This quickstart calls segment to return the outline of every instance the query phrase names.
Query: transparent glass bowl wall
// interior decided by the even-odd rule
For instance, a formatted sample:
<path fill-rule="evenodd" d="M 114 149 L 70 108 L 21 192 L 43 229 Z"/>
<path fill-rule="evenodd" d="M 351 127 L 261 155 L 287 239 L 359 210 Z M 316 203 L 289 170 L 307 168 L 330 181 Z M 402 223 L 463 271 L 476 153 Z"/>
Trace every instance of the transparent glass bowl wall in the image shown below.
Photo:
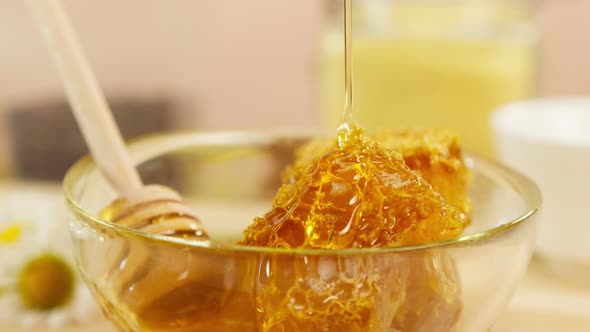
<path fill-rule="evenodd" d="M 303 259 L 313 265 L 329 260 L 362 262 L 372 260 L 410 264 L 430 255 L 443 255 L 452 261 L 457 271 L 463 308 L 457 326 L 457 331 L 471 332 L 486 331 L 502 311 L 524 273 L 532 252 L 540 200 L 538 188 L 527 178 L 497 164 L 472 156 L 467 159 L 473 174 L 470 196 L 474 204 L 473 222 L 461 238 L 449 242 L 402 248 L 325 251 L 319 250 L 294 250 L 240 247 L 232 244 L 256 215 L 261 215 L 271 207 L 272 198 L 279 186 L 279 174 L 292 159 L 294 149 L 307 139 L 307 135 L 246 133 L 181 133 L 148 137 L 131 143 L 130 151 L 146 183 L 164 184 L 179 190 L 201 218 L 213 239 L 219 240 L 213 245 L 207 246 L 182 239 L 151 235 L 113 225 L 97 217 L 98 213 L 116 197 L 90 159 L 85 159 L 74 166 L 66 176 L 65 191 L 69 209 L 69 218 L 79 270 L 109 319 L 122 331 L 263 331 L 260 314 L 256 310 L 257 297 L 265 291 L 268 271 L 288 271 L 294 259 Z M 421 318 L 426 326 L 435 326 L 443 317 L 425 312 Z M 277 308 L 264 307 L 267 312 Z"/>

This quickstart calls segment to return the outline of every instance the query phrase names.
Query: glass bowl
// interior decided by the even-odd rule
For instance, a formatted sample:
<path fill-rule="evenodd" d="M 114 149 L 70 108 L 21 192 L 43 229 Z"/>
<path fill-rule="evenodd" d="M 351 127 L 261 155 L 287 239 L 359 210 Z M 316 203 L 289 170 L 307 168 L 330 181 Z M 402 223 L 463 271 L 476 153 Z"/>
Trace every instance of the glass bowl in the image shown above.
<path fill-rule="evenodd" d="M 215 242 L 210 245 L 183 239 L 148 234 L 109 223 L 96 215 L 116 197 L 89 157 L 81 160 L 66 175 L 64 188 L 69 211 L 69 222 L 79 269 L 105 314 L 122 331 L 345 331 L 461 331 L 468 332 L 487 331 L 504 308 L 525 271 L 532 252 L 541 199 L 538 187 L 527 178 L 498 164 L 473 156 L 466 157 L 473 176 L 469 194 L 474 204 L 473 222 L 459 239 L 450 241 L 400 248 L 329 250 L 308 249 L 296 250 L 236 246 L 232 243 L 239 238 L 244 228 L 270 208 L 272 198 L 279 186 L 279 174 L 292 159 L 294 149 L 310 138 L 307 134 L 283 133 L 215 132 L 211 133 L 175 133 L 152 136 L 131 142 L 129 150 L 145 182 L 164 184 L 178 190 L 197 213 Z"/>

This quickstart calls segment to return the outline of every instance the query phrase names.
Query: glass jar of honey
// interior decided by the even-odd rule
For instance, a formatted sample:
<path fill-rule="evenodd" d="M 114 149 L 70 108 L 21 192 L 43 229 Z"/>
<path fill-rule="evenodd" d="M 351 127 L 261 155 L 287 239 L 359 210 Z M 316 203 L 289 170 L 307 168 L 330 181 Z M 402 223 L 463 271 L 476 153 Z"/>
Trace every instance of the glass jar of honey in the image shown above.
<path fill-rule="evenodd" d="M 353 57 L 355 116 L 359 124 L 371 131 L 420 125 L 426 127 L 451 127 L 459 133 L 466 149 L 493 157 L 489 116 L 492 111 L 503 104 L 532 96 L 536 93 L 538 35 L 535 20 L 535 8 L 533 0 L 357 0 L 353 2 L 354 22 L 352 51 Z M 325 21 L 319 52 L 319 74 L 318 85 L 322 124 L 327 128 L 334 128 L 341 119 L 344 92 L 341 0 L 328 2 Z"/>

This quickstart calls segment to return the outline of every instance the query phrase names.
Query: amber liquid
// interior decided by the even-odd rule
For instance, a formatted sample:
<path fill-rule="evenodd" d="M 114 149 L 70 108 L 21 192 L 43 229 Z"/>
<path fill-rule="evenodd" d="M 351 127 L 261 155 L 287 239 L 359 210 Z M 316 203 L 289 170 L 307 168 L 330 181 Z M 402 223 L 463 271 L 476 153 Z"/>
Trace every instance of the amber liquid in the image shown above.
<path fill-rule="evenodd" d="M 228 254 L 218 255 L 210 253 L 202 254 L 199 249 L 192 253 L 177 247 L 143 241 L 141 242 L 125 241 L 124 253 L 116 266 L 122 266 L 144 254 L 149 258 L 144 264 L 142 269 L 128 276 L 129 268 L 113 269 L 113 264 L 106 264 L 100 278 L 95 275 L 85 279 L 97 281 L 89 285 L 106 317 L 121 331 L 130 332 L 140 331 L 163 332 L 198 332 L 202 331 L 223 332 L 251 332 L 258 331 L 254 306 L 256 285 L 254 283 L 258 261 L 254 256 L 234 255 Z M 115 243 L 114 248 L 120 247 Z"/>

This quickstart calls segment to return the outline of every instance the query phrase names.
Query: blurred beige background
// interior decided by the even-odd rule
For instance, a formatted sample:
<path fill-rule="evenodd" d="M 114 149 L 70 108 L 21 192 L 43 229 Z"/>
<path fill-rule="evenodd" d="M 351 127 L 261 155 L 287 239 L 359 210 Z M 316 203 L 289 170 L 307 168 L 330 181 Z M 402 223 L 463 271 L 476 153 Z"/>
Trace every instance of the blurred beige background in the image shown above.
<path fill-rule="evenodd" d="M 239 1 L 231 0 L 173 0 L 82 1 L 68 0 L 65 2 L 99 79 L 109 94 L 153 95 L 162 94 L 176 98 L 199 114 L 199 123 L 188 123 L 191 127 L 214 128 L 281 126 L 298 126 L 310 124 L 312 116 L 310 79 L 313 38 L 319 19 L 319 0 L 288 1 L 258 0 Z M 0 104 L 9 105 L 61 92 L 60 84 L 24 1 L 0 0 Z"/>
<path fill-rule="evenodd" d="M 590 0 L 541 0 L 539 19 L 543 32 L 544 41 L 541 51 L 541 70 L 542 74 L 541 91 L 543 95 L 590 95 L 590 22 L 588 18 L 590 14 Z"/>
<path fill-rule="evenodd" d="M 320 27 L 322 1 L 314 0 L 283 1 L 269 0 L 215 0 L 161 0 L 93 1 L 65 0 L 84 45 L 101 82 L 110 95 L 130 94 L 135 96 L 164 95 L 172 97 L 194 112 L 194 118 L 182 123 L 186 126 L 204 128 L 261 128 L 273 126 L 287 127 L 316 126 L 313 103 L 312 74 L 314 42 Z M 590 66 L 585 60 L 590 58 L 590 21 L 586 19 L 590 9 L 590 0 L 539 0 L 541 22 L 545 38 L 541 58 L 541 94 L 590 94 Z M 0 0 L 0 105 L 6 106 L 54 94 L 61 94 L 61 87 L 23 0 Z"/>

